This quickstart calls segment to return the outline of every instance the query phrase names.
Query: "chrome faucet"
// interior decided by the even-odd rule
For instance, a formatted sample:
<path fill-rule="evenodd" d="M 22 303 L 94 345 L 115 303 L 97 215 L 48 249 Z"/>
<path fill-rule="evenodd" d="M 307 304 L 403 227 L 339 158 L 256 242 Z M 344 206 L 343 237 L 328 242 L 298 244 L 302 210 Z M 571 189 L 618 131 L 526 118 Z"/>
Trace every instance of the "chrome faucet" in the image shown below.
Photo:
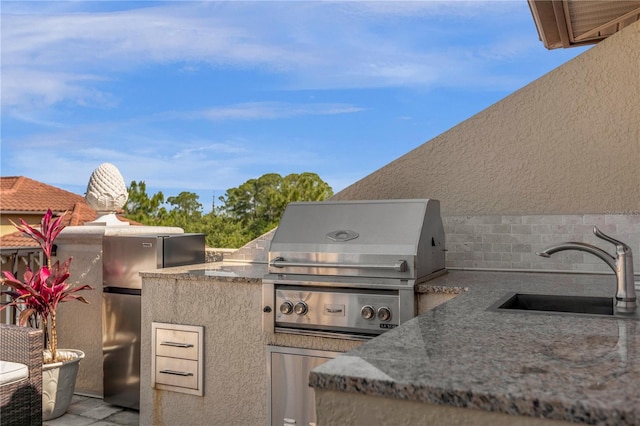
<path fill-rule="evenodd" d="M 634 282 L 634 277 L 632 251 L 628 245 L 602 233 L 595 225 L 593 231 L 597 237 L 616 245 L 616 258 L 598 247 L 586 243 L 578 242 L 568 242 L 549 247 L 543 251 L 535 254 L 544 257 L 549 257 L 556 252 L 568 250 L 574 250 L 583 251 L 595 255 L 601 259 L 613 270 L 616 275 L 617 281 L 617 288 L 615 298 L 615 307 L 617 312 L 624 313 L 633 313 L 637 306 L 637 300 Z"/>

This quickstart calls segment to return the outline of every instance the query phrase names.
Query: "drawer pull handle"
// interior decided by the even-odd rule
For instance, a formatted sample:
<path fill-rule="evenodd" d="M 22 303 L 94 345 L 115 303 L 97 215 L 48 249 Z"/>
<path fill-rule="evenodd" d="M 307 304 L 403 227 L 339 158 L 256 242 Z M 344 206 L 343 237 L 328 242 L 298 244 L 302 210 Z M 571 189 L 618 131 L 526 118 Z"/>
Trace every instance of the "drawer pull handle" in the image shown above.
<path fill-rule="evenodd" d="M 165 374 L 181 376 L 185 377 L 189 376 L 193 376 L 193 373 L 185 372 L 170 370 L 161 370 L 158 372 Z"/>
<path fill-rule="evenodd" d="M 195 346 L 192 344 L 182 343 L 176 342 L 172 342 L 166 341 L 168 342 L 161 342 L 160 345 L 167 346 L 182 348 L 190 348 Z"/>

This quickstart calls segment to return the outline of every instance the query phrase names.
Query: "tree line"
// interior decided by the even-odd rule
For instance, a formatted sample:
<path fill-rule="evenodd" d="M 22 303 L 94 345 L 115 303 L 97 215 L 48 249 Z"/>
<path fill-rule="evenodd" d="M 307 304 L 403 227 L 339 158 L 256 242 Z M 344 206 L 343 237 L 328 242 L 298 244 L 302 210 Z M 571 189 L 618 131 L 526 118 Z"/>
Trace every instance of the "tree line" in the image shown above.
<path fill-rule="evenodd" d="M 229 248 L 238 248 L 276 227 L 287 204 L 296 201 L 323 201 L 333 195 L 333 189 L 315 173 L 305 172 L 298 174 L 290 174 L 284 177 L 275 173 L 266 174 L 258 178 L 249 180 L 237 187 L 228 189 L 223 196 L 218 197 L 219 205 L 214 205 L 209 213 L 204 214 L 202 205 L 197 194 L 190 192 L 181 192 L 176 196 L 165 197 L 161 191 L 149 196 L 144 181 L 132 181 L 128 188 L 129 197 L 124 209 L 126 218 L 150 226 L 173 226 L 182 228 L 187 233 L 206 233 L 206 243 L 208 247 Z"/>

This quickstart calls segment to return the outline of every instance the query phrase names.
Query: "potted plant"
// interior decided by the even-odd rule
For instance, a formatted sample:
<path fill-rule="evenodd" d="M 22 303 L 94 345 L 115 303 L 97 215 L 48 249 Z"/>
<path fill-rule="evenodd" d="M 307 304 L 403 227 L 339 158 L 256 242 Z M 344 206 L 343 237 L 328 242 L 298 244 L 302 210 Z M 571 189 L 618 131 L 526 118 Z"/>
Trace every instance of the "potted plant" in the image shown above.
<path fill-rule="evenodd" d="M 37 242 L 43 250 L 46 263 L 34 272 L 28 267 L 21 281 L 10 272 L 4 271 L 1 283 L 11 289 L 1 293 L 10 296 L 11 301 L 0 307 L 0 311 L 10 306 L 16 306 L 20 311 L 18 322 L 21 326 L 29 323 L 43 326 L 45 338 L 43 356 L 43 420 L 49 420 L 60 416 L 66 412 L 73 394 L 80 360 L 84 358 L 84 354 L 81 350 L 67 349 L 58 349 L 58 340 L 56 325 L 58 304 L 73 300 L 88 303 L 86 299 L 76 294 L 78 291 L 93 289 L 88 285 L 74 286 L 68 282 L 71 258 L 61 263 L 57 261 L 52 265 L 52 255 L 55 239 L 64 228 L 63 219 L 66 213 L 54 220 L 52 212 L 50 208 L 41 220 L 39 229 L 34 228 L 20 218 L 20 226 L 10 221 L 17 229 Z"/>

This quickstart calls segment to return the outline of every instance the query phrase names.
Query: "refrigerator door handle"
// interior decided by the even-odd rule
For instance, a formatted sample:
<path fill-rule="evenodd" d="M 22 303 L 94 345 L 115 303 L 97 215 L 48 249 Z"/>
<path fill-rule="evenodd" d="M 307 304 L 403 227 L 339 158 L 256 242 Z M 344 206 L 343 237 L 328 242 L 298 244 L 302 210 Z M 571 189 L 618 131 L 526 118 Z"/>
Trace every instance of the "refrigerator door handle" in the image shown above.
<path fill-rule="evenodd" d="M 141 296 L 141 289 L 131 288 L 118 287 L 106 286 L 108 287 L 103 287 L 103 293 L 114 294 L 119 294 L 137 296 Z"/>

